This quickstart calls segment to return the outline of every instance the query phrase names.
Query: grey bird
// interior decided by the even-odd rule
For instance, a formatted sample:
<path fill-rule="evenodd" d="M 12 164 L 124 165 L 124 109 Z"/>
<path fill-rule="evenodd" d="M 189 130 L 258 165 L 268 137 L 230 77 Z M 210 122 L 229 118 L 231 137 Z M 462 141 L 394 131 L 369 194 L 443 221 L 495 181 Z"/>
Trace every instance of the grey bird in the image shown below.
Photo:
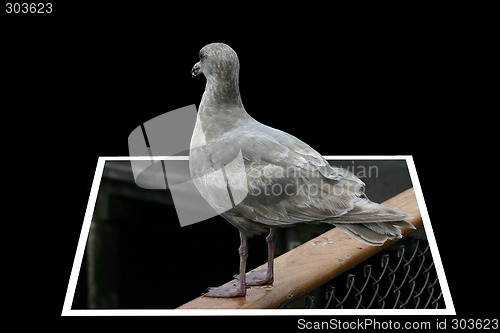
<path fill-rule="evenodd" d="M 211 288 L 203 295 L 210 297 L 240 297 L 246 295 L 247 286 L 272 284 L 274 280 L 273 264 L 276 241 L 276 228 L 290 227 L 300 223 L 326 223 L 336 226 L 360 241 L 375 246 L 382 245 L 387 239 L 402 238 L 402 231 L 396 227 L 415 228 L 406 220 L 410 217 L 404 213 L 389 209 L 368 199 L 364 193 L 364 183 L 352 173 L 344 169 L 332 166 L 316 151 L 304 142 L 289 134 L 258 122 L 247 113 L 242 103 L 239 88 L 239 60 L 235 51 L 224 43 L 214 43 L 204 46 L 199 53 L 200 60 L 192 69 L 193 78 L 203 73 L 206 78 L 206 86 L 198 110 L 198 116 L 191 142 L 189 167 L 192 178 L 201 194 L 216 211 L 239 230 L 241 243 L 239 250 L 240 257 L 239 282 L 235 285 Z M 268 266 L 266 271 L 251 272 L 246 276 L 246 263 L 248 255 L 248 238 L 267 232 L 268 256 Z"/>

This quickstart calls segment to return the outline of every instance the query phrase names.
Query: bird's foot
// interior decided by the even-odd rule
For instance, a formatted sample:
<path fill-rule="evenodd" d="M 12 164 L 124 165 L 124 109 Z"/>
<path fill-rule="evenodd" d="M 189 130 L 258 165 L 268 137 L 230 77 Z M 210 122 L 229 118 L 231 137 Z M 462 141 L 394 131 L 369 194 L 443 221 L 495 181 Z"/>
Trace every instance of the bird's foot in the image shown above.
<path fill-rule="evenodd" d="M 253 272 L 249 272 L 246 276 L 246 285 L 249 286 L 253 286 L 270 285 L 272 284 L 274 280 L 272 276 L 269 276 L 267 271 L 251 271 Z"/>
<path fill-rule="evenodd" d="M 208 288 L 208 292 L 203 294 L 201 296 L 212 297 L 228 298 L 235 297 L 242 297 L 246 295 L 246 290 L 242 290 L 239 285 L 237 286 L 230 286 L 212 287 Z"/>

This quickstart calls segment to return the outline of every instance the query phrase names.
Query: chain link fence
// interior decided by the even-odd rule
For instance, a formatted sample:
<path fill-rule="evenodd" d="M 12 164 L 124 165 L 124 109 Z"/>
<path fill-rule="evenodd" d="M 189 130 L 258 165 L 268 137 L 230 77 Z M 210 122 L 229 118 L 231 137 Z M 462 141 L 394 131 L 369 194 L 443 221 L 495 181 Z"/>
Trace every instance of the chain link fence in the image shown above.
<path fill-rule="evenodd" d="M 287 308 L 322 308 L 341 309 L 345 308 L 352 309 L 408 309 L 445 308 L 441 290 L 427 240 L 406 238 L 402 240 L 366 261 L 364 265 L 359 265 L 318 288 L 305 297 L 287 306 Z"/>

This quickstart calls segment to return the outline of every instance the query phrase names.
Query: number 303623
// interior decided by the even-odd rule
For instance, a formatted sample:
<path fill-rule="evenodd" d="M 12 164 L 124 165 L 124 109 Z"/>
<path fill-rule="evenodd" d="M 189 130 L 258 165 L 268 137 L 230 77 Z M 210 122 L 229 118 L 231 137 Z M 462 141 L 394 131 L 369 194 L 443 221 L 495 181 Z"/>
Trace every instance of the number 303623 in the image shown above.
<path fill-rule="evenodd" d="M 6 3 L 6 7 L 5 9 L 7 14 L 25 14 L 29 13 L 34 14 L 48 14 L 52 13 L 53 8 L 52 7 L 52 3 Z"/>

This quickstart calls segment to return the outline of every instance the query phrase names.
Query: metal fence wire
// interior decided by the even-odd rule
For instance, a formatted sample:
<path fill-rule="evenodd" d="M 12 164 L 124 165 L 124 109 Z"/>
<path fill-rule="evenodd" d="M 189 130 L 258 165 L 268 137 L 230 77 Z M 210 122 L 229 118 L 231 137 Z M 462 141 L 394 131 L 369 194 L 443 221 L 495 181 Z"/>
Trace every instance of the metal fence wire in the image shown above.
<path fill-rule="evenodd" d="M 340 309 L 344 308 L 367 309 L 406 309 L 445 308 L 439 281 L 429 249 L 429 245 L 426 240 L 409 240 L 405 243 L 399 242 L 366 261 L 364 265 L 360 265 L 341 275 L 313 292 L 302 300 L 302 304 L 291 305 L 290 307 L 321 308 L 332 308 Z"/>

